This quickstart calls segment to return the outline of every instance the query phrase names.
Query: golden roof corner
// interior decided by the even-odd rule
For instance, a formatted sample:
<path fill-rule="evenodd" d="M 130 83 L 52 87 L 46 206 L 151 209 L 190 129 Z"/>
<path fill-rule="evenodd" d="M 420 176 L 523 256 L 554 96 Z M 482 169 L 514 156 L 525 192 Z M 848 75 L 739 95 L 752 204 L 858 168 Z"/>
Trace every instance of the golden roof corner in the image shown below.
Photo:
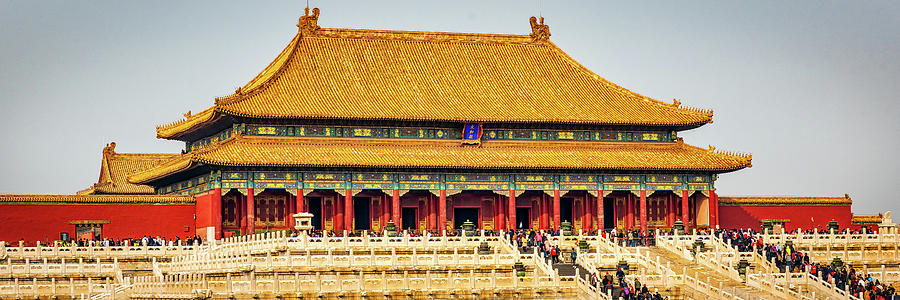
<path fill-rule="evenodd" d="M 171 138 L 180 134 L 181 134 L 197 125 L 204 123 L 213 119 L 217 116 L 214 105 L 194 115 L 191 111 L 183 114 L 184 118 L 176 121 L 161 125 L 156 126 L 157 136 L 159 138 Z M 114 142 L 113 145 L 114 150 Z"/>

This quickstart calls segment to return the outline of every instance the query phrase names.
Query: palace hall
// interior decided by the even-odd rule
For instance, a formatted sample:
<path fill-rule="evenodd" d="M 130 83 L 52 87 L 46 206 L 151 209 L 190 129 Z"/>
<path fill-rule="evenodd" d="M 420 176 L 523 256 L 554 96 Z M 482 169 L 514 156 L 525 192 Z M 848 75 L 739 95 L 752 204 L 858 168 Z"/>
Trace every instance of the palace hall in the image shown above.
<path fill-rule="evenodd" d="M 555 230 L 566 224 L 583 231 L 671 228 L 680 220 L 687 228 L 724 227 L 757 227 L 765 220 L 782 223 L 786 228 L 821 227 L 834 219 L 844 227 L 851 226 L 850 197 L 720 197 L 715 185 L 718 178 L 751 166 L 751 155 L 692 145 L 678 135 L 714 122 L 712 110 L 689 107 L 677 101 L 659 101 L 620 86 L 586 68 L 551 41 L 550 26 L 535 16 L 522 24 L 525 34 L 488 34 L 329 28 L 319 26 L 320 10 L 308 8 L 297 24 L 297 32 L 267 66 L 228 96 L 207 100 L 209 108 L 156 128 L 157 138 L 184 143 L 182 154 L 117 153 L 113 142 L 104 147 L 98 182 L 73 195 L 0 195 L 0 213 L 11 227 L 0 240 L 53 240 L 65 231 L 78 238 L 124 237 L 145 235 L 223 237 L 294 228 L 294 213 L 311 212 L 314 229 L 338 232 L 358 230 L 381 232 L 391 223 L 400 230 L 437 233 L 455 230 L 467 221 L 484 230 L 534 229 Z"/>

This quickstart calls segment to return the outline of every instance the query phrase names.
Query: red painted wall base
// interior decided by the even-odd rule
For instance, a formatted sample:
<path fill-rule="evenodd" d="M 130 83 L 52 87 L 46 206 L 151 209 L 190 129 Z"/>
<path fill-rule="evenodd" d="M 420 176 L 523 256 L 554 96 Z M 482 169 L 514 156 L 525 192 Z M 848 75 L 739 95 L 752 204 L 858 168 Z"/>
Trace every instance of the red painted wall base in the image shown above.
<path fill-rule="evenodd" d="M 146 235 L 173 238 L 177 236 L 183 238 L 194 235 L 194 205 L 150 205 L 114 204 L 92 205 L 50 204 L 5 204 L 0 206 L 0 240 L 16 245 L 20 239 L 24 239 L 28 245 L 32 245 L 37 241 L 45 242 L 59 240 L 61 232 L 68 232 L 71 239 L 75 239 L 75 225 L 68 223 L 72 221 L 110 221 L 102 226 L 102 237 L 115 239 L 126 238 L 138 238 Z"/>
<path fill-rule="evenodd" d="M 719 206 L 720 220 L 720 227 L 730 229 L 751 228 L 757 231 L 761 229 L 761 219 L 790 220 L 784 224 L 786 230 L 794 230 L 798 228 L 805 230 L 814 228 L 825 229 L 829 221 L 836 220 L 841 228 L 848 228 L 851 224 L 851 207 L 847 205 L 827 205 L 819 206 L 786 205 L 782 206 Z"/>

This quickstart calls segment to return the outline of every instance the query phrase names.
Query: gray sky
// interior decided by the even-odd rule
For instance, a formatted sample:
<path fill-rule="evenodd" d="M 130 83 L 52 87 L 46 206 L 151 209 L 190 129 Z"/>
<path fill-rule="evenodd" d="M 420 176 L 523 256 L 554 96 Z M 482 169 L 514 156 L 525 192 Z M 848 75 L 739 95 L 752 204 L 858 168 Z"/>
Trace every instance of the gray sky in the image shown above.
<path fill-rule="evenodd" d="M 318 25 L 328 27 L 529 34 L 528 16 L 542 14 L 550 26 L 553 42 L 592 71 L 629 89 L 668 102 L 677 97 L 687 106 L 715 109 L 714 123 L 682 134 L 689 144 L 752 153 L 754 167 L 720 176 L 717 186 L 721 195 L 783 195 L 834 196 L 849 193 L 854 199 L 853 211 L 859 215 L 900 209 L 896 188 L 900 165 L 897 157 L 900 107 L 900 1 L 659 1 L 571 2 L 527 1 L 310 1 L 322 10 Z M 155 139 L 155 125 L 173 121 L 189 110 L 197 112 L 212 105 L 214 97 L 227 95 L 265 67 L 293 36 L 305 1 L 0 1 L 0 117 L 3 121 L 0 193 L 73 193 L 97 181 L 102 146 L 116 140 L 118 152 L 179 152 L 183 143 Z"/>

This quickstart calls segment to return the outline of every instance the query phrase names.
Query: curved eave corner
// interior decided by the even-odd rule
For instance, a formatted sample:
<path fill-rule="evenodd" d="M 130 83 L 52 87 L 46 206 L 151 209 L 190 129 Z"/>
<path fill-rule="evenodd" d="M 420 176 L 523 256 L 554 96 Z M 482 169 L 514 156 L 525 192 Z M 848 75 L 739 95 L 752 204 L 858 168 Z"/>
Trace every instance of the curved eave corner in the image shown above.
<path fill-rule="evenodd" d="M 215 105 L 197 114 L 191 114 L 190 111 L 185 114 L 185 118 L 177 121 L 162 125 L 156 126 L 157 138 L 168 139 L 175 139 L 192 130 L 199 128 L 208 123 L 217 119 L 221 114 L 216 109 Z"/>
<path fill-rule="evenodd" d="M 135 184 L 146 184 L 172 174 L 184 171 L 196 166 L 193 159 L 193 155 L 189 153 L 153 168 L 127 176 L 127 182 Z"/>

